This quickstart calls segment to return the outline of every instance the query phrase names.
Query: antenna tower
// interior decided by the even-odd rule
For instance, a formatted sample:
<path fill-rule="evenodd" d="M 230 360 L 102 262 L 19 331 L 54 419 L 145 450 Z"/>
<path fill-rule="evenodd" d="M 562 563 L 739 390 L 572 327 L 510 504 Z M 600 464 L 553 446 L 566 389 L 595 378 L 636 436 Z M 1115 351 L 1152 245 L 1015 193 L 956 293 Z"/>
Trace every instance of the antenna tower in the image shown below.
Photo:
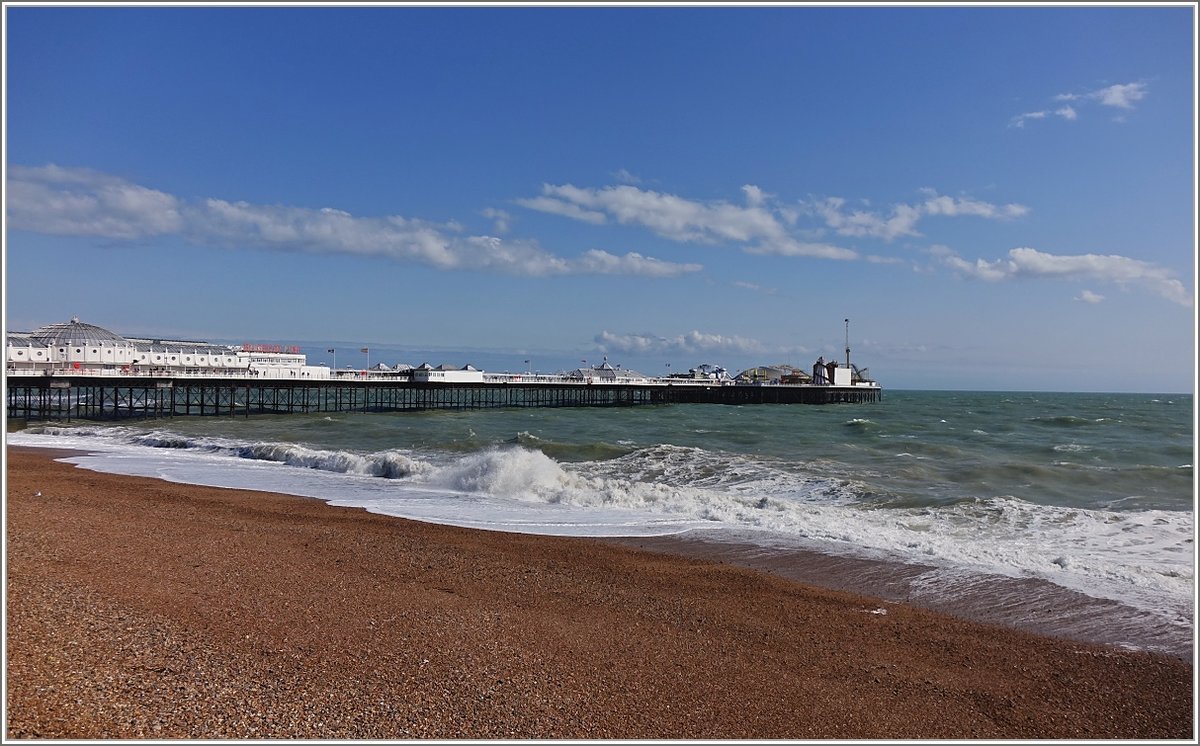
<path fill-rule="evenodd" d="M 846 367 L 850 369 L 850 356 L 849 335 L 848 328 L 849 322 L 848 318 L 844 320 L 845 322 L 845 335 L 846 345 L 845 349 L 846 357 Z"/>

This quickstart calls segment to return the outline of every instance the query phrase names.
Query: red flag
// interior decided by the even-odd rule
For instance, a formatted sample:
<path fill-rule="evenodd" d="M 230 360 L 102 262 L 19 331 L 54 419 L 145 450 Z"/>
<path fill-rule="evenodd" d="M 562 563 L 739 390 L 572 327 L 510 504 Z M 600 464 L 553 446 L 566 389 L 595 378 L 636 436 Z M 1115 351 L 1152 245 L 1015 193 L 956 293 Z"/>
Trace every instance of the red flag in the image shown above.
<path fill-rule="evenodd" d="M 360 350 L 362 353 L 366 353 L 369 351 L 369 347 L 365 347 Z"/>

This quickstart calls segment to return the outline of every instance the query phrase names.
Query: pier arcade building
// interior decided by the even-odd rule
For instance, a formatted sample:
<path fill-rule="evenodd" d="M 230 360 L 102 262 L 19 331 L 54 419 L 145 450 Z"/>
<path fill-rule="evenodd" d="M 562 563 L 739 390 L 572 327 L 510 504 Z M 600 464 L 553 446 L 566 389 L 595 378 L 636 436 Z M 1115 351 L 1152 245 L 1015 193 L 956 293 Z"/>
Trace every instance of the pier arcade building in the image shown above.
<path fill-rule="evenodd" d="M 297 348 L 274 345 L 227 345 L 183 340 L 127 338 L 96 325 L 85 323 L 75 317 L 67 322 L 49 324 L 29 332 L 7 332 L 6 372 L 19 375 L 90 375 L 113 376 L 140 375 L 187 376 L 240 376 L 329 378 L 329 369 L 324 366 L 308 366 L 304 355 Z"/>

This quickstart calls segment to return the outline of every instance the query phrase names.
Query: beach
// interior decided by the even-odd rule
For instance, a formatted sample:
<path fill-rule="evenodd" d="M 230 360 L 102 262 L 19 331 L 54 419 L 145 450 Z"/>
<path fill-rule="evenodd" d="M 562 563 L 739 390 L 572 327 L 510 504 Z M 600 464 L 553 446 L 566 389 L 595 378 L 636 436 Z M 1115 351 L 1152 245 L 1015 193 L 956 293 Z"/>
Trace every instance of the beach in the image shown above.
<path fill-rule="evenodd" d="M 7 738 L 138 738 L 503 739 L 507 738 L 734 739 L 1189 739 L 1193 737 L 1193 665 L 1179 658 L 1052 638 L 814 585 L 708 558 L 595 539 L 481 531 L 405 520 L 299 497 L 98 473 L 53 461 L 51 451 L 7 448 Z"/>

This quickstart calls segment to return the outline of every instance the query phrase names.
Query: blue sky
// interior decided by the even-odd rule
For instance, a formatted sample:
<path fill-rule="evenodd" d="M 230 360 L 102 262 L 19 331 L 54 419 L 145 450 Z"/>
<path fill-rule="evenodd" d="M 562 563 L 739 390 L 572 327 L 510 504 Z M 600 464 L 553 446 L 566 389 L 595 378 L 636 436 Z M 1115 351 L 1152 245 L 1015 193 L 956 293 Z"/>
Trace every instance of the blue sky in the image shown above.
<path fill-rule="evenodd" d="M 889 388 L 1192 391 L 1195 375 L 1195 19 L 1193 7 L 404 7 L 32 7 L 5 5 L 5 325 L 22 331 L 73 316 L 126 334 L 301 344 L 317 363 L 335 346 L 339 365 L 361 363 L 367 345 L 373 361 L 471 363 L 494 370 L 556 370 L 603 358 L 652 374 L 713 362 L 735 371 L 759 363 L 810 365 L 818 355 L 841 357 L 847 317 L 853 359 Z"/>

